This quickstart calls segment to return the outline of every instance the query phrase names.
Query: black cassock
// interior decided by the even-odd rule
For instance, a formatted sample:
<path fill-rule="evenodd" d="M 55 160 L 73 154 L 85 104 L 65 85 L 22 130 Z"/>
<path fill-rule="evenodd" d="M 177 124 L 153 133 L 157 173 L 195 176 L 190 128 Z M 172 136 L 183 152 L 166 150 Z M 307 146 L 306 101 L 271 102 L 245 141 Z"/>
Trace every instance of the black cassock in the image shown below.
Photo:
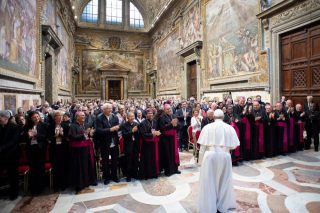
<path fill-rule="evenodd" d="M 276 127 L 275 128 L 275 138 L 276 143 L 275 154 L 284 154 L 288 152 L 289 145 L 288 142 L 288 115 L 286 111 L 284 110 L 281 111 L 275 110 Z M 286 120 L 278 120 L 280 116 L 281 115 L 283 115 L 285 119 Z"/>
<path fill-rule="evenodd" d="M 138 143 L 139 139 L 138 132 L 132 133 L 133 126 L 134 127 L 138 125 L 134 122 L 132 124 L 128 122 L 123 123 L 121 126 L 122 135 L 124 139 L 124 144 L 125 164 L 125 175 L 129 178 L 137 178 L 138 166 L 138 151 L 139 151 L 138 147 Z"/>
<path fill-rule="evenodd" d="M 276 146 L 275 141 L 275 120 L 274 118 L 270 118 L 270 113 L 266 113 L 266 117 L 264 123 L 264 133 L 265 151 L 265 156 L 267 157 L 271 157 L 275 156 L 275 150 Z"/>
<path fill-rule="evenodd" d="M 169 176 L 177 172 L 178 171 L 178 167 L 180 163 L 179 161 L 178 144 L 176 130 L 171 123 L 172 119 L 172 117 L 166 114 L 162 114 L 158 120 L 158 128 L 161 132 L 159 144 L 159 152 L 160 170 L 164 168 L 165 174 L 165 175 Z"/>
<path fill-rule="evenodd" d="M 263 157 L 264 155 L 265 148 L 264 141 L 264 130 L 263 123 L 266 117 L 265 112 L 264 110 L 260 109 L 258 110 L 253 110 L 253 112 L 247 116 L 251 125 L 251 145 L 250 149 L 251 153 L 250 155 L 253 160 L 259 159 Z M 254 119 L 258 117 L 261 117 L 261 119 L 256 121 L 257 120 Z"/>
<path fill-rule="evenodd" d="M 86 129 L 84 125 L 80 125 L 80 124 L 76 122 L 70 126 L 69 134 L 70 144 L 69 148 L 70 158 L 70 163 L 69 167 L 70 171 L 70 182 L 77 192 L 88 186 L 96 183 L 95 163 L 94 158 L 93 147 L 93 143 L 90 139 L 86 139 L 84 134 Z"/>
<path fill-rule="evenodd" d="M 142 142 L 140 161 L 139 171 L 139 175 L 141 179 L 157 178 L 159 173 L 159 158 L 158 147 L 159 137 L 155 136 L 153 136 L 152 131 L 152 129 L 156 129 L 156 121 L 152 120 L 151 121 L 146 119 L 140 124 L 139 129 Z"/>
<path fill-rule="evenodd" d="M 294 132 L 294 143 L 297 149 L 298 150 L 302 150 L 304 147 L 303 133 L 304 129 L 305 116 L 301 116 L 302 112 L 295 111 L 293 116 L 294 116 L 295 125 Z"/>

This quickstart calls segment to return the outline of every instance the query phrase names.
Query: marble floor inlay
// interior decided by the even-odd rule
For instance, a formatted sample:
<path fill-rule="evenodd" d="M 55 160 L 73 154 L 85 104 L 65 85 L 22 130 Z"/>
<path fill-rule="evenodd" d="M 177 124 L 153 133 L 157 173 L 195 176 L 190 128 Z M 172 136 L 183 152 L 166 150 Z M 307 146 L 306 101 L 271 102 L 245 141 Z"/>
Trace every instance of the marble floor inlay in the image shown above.
<path fill-rule="evenodd" d="M 112 212 L 129 213 L 133 212 L 152 213 L 160 213 L 164 212 L 181 213 L 185 212 L 192 213 L 197 212 L 197 208 L 199 189 L 199 168 L 196 164 L 191 153 L 184 152 L 180 153 L 181 167 L 182 174 L 169 177 L 162 175 L 158 179 L 142 180 L 134 180 L 128 183 L 122 178 L 120 183 L 112 183 L 107 186 L 100 183 L 92 188 L 95 192 L 75 195 L 71 188 L 59 194 L 55 193 L 48 193 L 35 197 L 26 196 L 24 197 L 20 196 L 14 201 L 5 200 L 0 198 L 0 212 L 54 212 L 58 213 L 67 212 L 83 213 L 90 212 Z M 282 213 L 293 212 L 309 212 L 316 213 L 320 212 L 320 154 L 310 150 L 283 156 L 279 156 L 256 161 L 243 162 L 238 166 L 233 168 L 234 187 L 236 192 L 237 204 L 236 212 L 263 212 L 267 213 L 272 212 Z"/>

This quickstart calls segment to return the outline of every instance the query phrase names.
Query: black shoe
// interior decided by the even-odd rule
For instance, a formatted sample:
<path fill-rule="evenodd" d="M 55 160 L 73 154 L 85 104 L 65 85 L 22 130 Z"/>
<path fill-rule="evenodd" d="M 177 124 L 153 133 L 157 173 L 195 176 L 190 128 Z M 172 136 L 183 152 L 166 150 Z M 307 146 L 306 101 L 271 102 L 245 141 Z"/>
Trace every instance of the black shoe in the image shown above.
<path fill-rule="evenodd" d="M 97 182 L 94 182 L 90 185 L 93 186 L 97 186 L 98 185 Z"/>
<path fill-rule="evenodd" d="M 11 195 L 10 195 L 9 199 L 12 201 L 17 199 L 18 195 L 19 194 L 13 194 Z"/>
<path fill-rule="evenodd" d="M 315 152 L 318 152 L 320 150 L 317 148 L 315 148 Z"/>
<path fill-rule="evenodd" d="M 181 172 L 182 171 L 178 170 L 174 173 L 179 174 L 181 174 Z"/>
<path fill-rule="evenodd" d="M 111 182 L 107 179 L 104 180 L 104 185 L 107 185 Z"/>
<path fill-rule="evenodd" d="M 126 180 L 127 182 L 131 182 L 131 178 L 128 178 L 127 176 Z"/>
<path fill-rule="evenodd" d="M 118 183 L 120 182 L 118 178 L 111 179 L 115 182 Z"/>

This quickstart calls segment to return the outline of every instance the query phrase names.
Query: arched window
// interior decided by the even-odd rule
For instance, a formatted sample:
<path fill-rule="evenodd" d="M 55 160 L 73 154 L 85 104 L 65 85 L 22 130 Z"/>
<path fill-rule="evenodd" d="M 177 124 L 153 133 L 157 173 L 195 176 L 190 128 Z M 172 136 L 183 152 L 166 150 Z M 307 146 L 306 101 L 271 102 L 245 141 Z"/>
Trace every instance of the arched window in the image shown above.
<path fill-rule="evenodd" d="M 113 24 L 117 25 L 122 24 L 123 15 L 122 12 L 122 0 L 106 0 L 106 20 L 107 24 Z"/>
<path fill-rule="evenodd" d="M 93 23 L 97 23 L 98 21 L 98 0 L 91 0 L 85 7 L 82 13 L 81 17 L 81 21 Z"/>
<path fill-rule="evenodd" d="M 131 1 L 130 4 L 130 27 L 138 28 L 142 28 L 144 27 L 144 23 L 141 13 L 139 11 Z"/>

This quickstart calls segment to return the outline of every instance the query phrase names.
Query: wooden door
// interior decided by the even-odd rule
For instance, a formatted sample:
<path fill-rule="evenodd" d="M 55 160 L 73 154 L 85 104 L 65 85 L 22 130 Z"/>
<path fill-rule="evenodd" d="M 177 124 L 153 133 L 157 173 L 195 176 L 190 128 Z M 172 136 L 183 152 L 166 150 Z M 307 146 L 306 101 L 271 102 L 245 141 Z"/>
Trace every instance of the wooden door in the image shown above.
<path fill-rule="evenodd" d="M 320 99 L 320 22 L 297 30 L 284 35 L 281 38 L 281 67 L 282 95 L 293 100 L 295 104 L 300 103 L 304 104 L 307 95 L 312 95 L 315 102 L 319 103 Z"/>
<path fill-rule="evenodd" d="M 121 99 L 121 81 L 119 80 L 109 80 L 108 83 L 108 99 L 119 100 Z"/>
<path fill-rule="evenodd" d="M 188 94 L 188 98 L 193 97 L 196 99 L 197 99 L 197 75 L 196 62 L 195 62 L 188 65 L 189 67 L 188 75 L 187 80 Z"/>

